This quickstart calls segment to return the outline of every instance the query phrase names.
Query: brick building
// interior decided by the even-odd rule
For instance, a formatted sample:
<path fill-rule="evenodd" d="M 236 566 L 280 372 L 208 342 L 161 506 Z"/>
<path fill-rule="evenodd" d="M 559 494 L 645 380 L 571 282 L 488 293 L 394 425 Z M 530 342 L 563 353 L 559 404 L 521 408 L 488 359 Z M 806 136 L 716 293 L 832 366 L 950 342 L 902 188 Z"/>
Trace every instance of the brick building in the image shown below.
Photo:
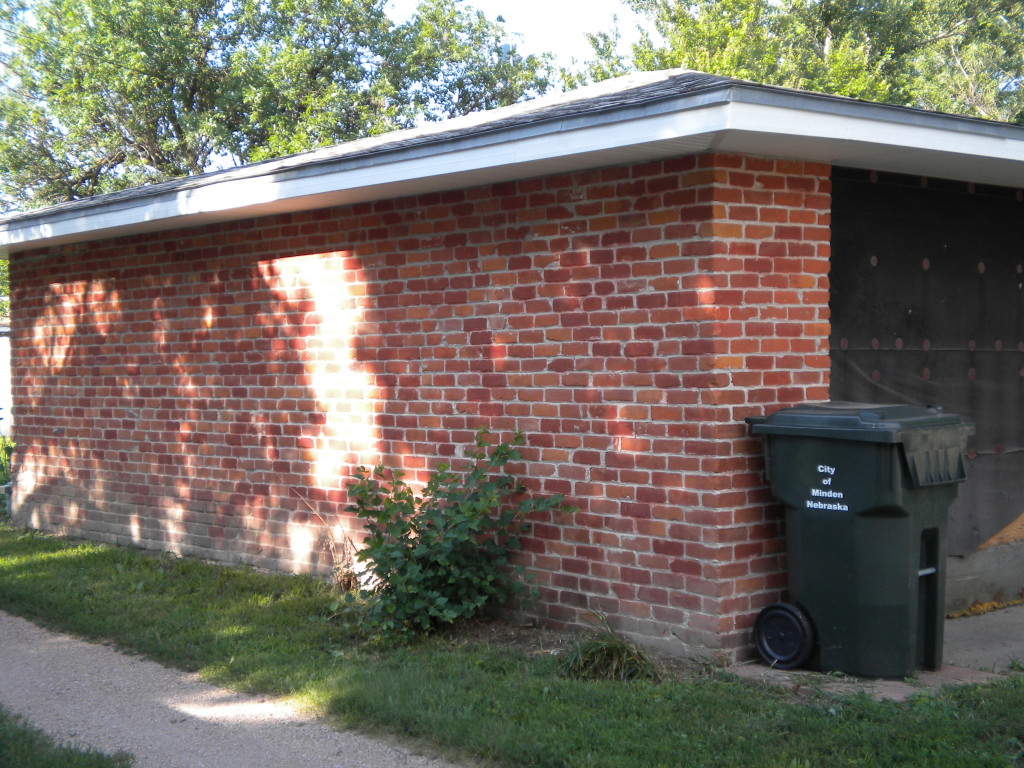
<path fill-rule="evenodd" d="M 970 340 L 927 330 L 949 316 L 949 294 L 1009 290 L 1022 270 L 1011 236 L 1021 220 L 1024 128 L 758 85 L 681 70 L 631 76 L 534 102 L 267 162 L 15 215 L 0 221 L 0 245 L 11 258 L 13 388 L 17 447 L 15 520 L 72 535 L 272 568 L 320 572 L 330 567 L 320 537 L 358 542 L 358 524 L 344 515 L 345 484 L 354 466 L 384 461 L 419 474 L 462 449 L 481 425 L 504 437 L 520 429 L 526 438 L 524 470 L 535 490 L 566 494 L 580 510 L 572 517 L 536 520 L 522 557 L 542 595 L 535 612 L 555 624 L 573 624 L 582 609 L 601 609 L 626 633 L 678 651 L 744 656 L 757 610 L 786 596 L 783 517 L 764 486 L 762 447 L 742 421 L 797 402 L 845 398 L 942 404 L 980 422 L 972 457 L 1003 492 L 988 502 L 968 490 L 954 514 L 968 521 L 950 599 L 969 600 L 1024 587 L 1017 530 L 1024 531 L 1019 459 L 1024 300 L 1009 292 Z M 974 386 L 997 388 L 1014 419 L 991 415 Z M 971 360 L 928 363 L 938 337 Z M 970 365 L 959 388 L 942 386 L 944 371 Z M 923 270 L 915 243 L 929 241 Z M 829 294 L 835 274 L 849 288 Z M 992 367 L 974 360 L 991 351 Z"/>

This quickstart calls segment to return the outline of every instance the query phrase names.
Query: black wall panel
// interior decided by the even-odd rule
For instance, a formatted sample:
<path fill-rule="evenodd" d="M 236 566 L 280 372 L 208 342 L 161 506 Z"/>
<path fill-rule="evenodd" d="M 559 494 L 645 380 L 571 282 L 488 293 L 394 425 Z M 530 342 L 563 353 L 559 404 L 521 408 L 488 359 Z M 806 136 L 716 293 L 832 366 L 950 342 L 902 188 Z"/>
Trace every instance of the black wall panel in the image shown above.
<path fill-rule="evenodd" d="M 950 514 L 949 553 L 966 555 L 1024 514 L 1024 205 L 1020 191 L 835 168 L 833 179 L 831 296 L 831 398 L 864 402 L 939 405 L 976 423 L 977 433 L 969 445 L 968 477 Z"/>

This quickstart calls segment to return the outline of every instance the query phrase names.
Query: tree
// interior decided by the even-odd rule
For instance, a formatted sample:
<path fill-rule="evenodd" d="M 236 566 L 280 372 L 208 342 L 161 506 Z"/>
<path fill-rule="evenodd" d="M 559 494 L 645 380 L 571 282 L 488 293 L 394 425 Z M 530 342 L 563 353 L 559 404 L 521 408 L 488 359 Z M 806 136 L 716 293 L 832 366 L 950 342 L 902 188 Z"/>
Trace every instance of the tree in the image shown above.
<path fill-rule="evenodd" d="M 423 0 L 409 22 L 395 25 L 384 12 L 385 0 L 29 0 L 8 0 L 0 10 L 0 208 L 8 210 L 45 205 L 244 163 L 393 130 L 478 109 L 510 104 L 545 91 L 550 85 L 551 65 L 545 57 L 519 56 L 502 26 L 455 0 Z"/>
<path fill-rule="evenodd" d="M 758 82 L 1009 121 L 1024 120 L 1024 9 L 1018 0 L 734 0 L 624 0 L 650 24 L 627 55 L 616 47 L 617 30 L 589 36 L 596 56 L 575 81 L 596 80 L 628 71 L 684 67 Z"/>
<path fill-rule="evenodd" d="M 916 58 L 915 103 L 924 108 L 1024 124 L 1024 4 L 1017 2 L 971 2 L 958 14 L 948 12 L 933 19 L 925 30 L 929 43 Z"/>

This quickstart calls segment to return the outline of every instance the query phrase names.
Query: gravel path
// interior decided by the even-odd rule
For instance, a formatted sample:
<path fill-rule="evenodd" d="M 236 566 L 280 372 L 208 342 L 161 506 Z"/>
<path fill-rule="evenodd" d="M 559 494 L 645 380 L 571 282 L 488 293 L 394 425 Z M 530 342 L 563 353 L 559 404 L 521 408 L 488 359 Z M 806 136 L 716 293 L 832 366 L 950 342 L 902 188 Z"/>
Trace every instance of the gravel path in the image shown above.
<path fill-rule="evenodd" d="M 0 704 L 61 741 L 114 753 L 121 751 L 135 755 L 137 768 L 454 768 L 451 764 L 406 752 L 398 747 L 351 732 L 337 730 L 307 716 L 285 701 L 239 694 L 203 683 L 196 675 L 179 672 L 138 657 L 127 656 L 107 647 L 51 632 L 0 611 Z"/>

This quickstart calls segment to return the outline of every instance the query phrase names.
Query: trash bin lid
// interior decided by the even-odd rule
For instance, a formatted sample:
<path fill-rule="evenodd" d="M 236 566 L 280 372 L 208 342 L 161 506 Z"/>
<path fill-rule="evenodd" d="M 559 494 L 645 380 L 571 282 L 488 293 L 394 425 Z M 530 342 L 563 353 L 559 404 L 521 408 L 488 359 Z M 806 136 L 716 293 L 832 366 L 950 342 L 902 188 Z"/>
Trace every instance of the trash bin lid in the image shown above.
<path fill-rule="evenodd" d="M 878 405 L 840 401 L 831 401 L 824 403 L 796 405 L 776 412 L 767 417 L 752 417 L 747 419 L 754 434 L 805 436 L 882 443 L 901 443 L 908 432 L 939 427 L 963 425 L 960 415 L 943 413 L 939 407 L 923 407 L 901 404 Z"/>

